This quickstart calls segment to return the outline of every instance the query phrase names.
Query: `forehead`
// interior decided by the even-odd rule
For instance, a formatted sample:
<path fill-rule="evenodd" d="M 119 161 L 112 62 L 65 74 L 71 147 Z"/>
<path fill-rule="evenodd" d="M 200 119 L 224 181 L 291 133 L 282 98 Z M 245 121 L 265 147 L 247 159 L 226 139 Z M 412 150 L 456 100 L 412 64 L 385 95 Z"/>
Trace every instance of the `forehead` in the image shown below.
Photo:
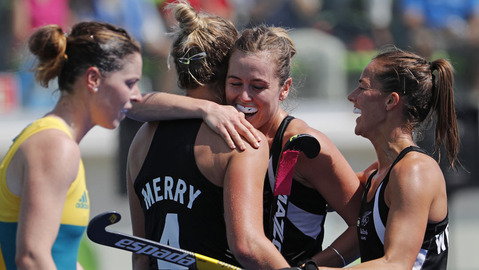
<path fill-rule="evenodd" d="M 380 65 L 377 61 L 373 60 L 365 67 L 361 75 L 360 79 L 360 83 L 366 84 L 367 86 L 376 88 L 380 86 L 379 82 L 376 78 L 376 76 L 380 70 Z"/>
<path fill-rule="evenodd" d="M 247 74 L 259 76 L 264 77 L 264 76 L 271 77 L 275 76 L 275 68 L 274 59 L 268 51 L 264 51 L 253 53 L 247 53 L 242 51 L 236 50 L 231 56 L 229 64 L 229 71 L 236 73 Z"/>
<path fill-rule="evenodd" d="M 123 68 L 117 71 L 112 73 L 112 76 L 122 76 L 141 77 L 142 71 L 142 59 L 141 54 L 137 53 L 133 53 L 133 54 L 127 56 L 122 60 L 123 64 Z"/>

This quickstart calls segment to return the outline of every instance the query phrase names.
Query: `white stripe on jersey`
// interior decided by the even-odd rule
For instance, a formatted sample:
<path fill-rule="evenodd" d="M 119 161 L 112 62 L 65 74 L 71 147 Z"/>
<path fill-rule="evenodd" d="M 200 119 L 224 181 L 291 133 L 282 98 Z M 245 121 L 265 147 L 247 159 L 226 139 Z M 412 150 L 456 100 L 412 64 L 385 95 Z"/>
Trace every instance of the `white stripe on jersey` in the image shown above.
<path fill-rule="evenodd" d="M 375 200 L 373 208 L 374 208 L 373 219 L 374 224 L 376 232 L 383 245 L 384 245 L 385 226 L 382 221 L 380 216 L 379 207 L 379 203 L 378 203 L 380 195 L 380 191 L 383 184 L 382 182 L 377 189 L 375 196 Z"/>
<path fill-rule="evenodd" d="M 314 239 L 321 233 L 322 227 L 317 224 L 322 224 L 325 215 L 319 215 L 307 212 L 294 205 L 293 203 L 289 202 L 288 206 L 287 217 L 293 224 L 295 226 L 304 234 Z"/>

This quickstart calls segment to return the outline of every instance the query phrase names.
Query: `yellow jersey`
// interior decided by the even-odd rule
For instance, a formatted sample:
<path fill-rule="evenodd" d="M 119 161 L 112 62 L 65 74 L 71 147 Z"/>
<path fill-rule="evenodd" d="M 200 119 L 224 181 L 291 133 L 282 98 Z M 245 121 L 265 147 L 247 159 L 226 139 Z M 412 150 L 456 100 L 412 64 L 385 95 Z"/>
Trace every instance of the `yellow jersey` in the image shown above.
<path fill-rule="evenodd" d="M 48 129 L 57 129 L 63 131 L 72 137 L 67 127 L 59 118 L 48 116 L 37 120 L 25 128 L 14 140 L 0 166 L 0 269 L 16 269 L 15 260 L 15 255 L 16 235 L 21 198 L 12 193 L 7 186 L 6 177 L 7 170 L 12 159 L 21 144 L 31 136 L 38 132 Z M 88 193 L 86 186 L 84 166 L 82 160 L 80 159 L 79 169 L 76 178 L 69 188 L 64 206 L 59 232 L 52 249 L 52 256 L 58 269 L 76 269 L 79 245 L 84 232 L 89 221 L 90 207 Z"/>

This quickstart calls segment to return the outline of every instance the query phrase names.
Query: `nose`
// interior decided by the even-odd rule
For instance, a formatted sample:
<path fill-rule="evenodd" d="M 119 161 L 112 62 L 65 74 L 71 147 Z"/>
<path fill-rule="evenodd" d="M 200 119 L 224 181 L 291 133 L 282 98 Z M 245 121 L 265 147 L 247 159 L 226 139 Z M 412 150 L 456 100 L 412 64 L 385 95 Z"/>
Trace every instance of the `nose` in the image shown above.
<path fill-rule="evenodd" d="M 135 85 L 135 86 L 132 92 L 131 91 L 130 100 L 133 102 L 141 102 L 142 98 L 141 92 L 140 91 L 138 85 Z"/>
<path fill-rule="evenodd" d="M 349 101 L 354 103 L 356 99 L 357 93 L 356 95 L 357 91 L 356 91 L 357 89 L 353 90 L 347 97 L 347 98 Z"/>
<path fill-rule="evenodd" d="M 251 101 L 251 97 L 249 89 L 246 85 L 241 89 L 241 92 L 239 93 L 239 97 L 241 101 L 245 102 L 246 101 Z"/>

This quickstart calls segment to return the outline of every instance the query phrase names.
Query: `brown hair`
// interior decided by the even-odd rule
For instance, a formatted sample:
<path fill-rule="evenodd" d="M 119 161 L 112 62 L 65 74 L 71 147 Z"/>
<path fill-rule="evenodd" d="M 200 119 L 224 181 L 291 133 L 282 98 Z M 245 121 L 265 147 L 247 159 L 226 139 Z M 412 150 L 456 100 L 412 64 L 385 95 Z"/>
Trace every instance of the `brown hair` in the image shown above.
<path fill-rule="evenodd" d="M 241 36 L 237 41 L 232 51 L 239 50 L 248 53 L 255 53 L 265 51 L 271 52 L 271 57 L 275 58 L 277 69 L 276 74 L 280 79 L 280 85 L 283 85 L 286 80 L 291 76 L 291 61 L 296 53 L 296 50 L 292 41 L 285 29 L 278 27 L 268 27 L 264 25 L 261 25 L 250 29 L 246 29 L 243 31 Z"/>
<path fill-rule="evenodd" d="M 224 97 L 224 80 L 226 75 L 229 52 L 238 37 L 238 32 L 232 22 L 221 17 L 204 13 L 198 13 L 186 2 L 180 1 L 168 5 L 167 8 L 173 9 L 175 17 L 179 24 L 174 33 L 175 37 L 172 45 L 171 56 L 173 57 L 178 76 L 178 84 L 181 89 L 193 89 L 208 84 L 214 84 L 213 87 Z M 181 59 L 187 59 L 199 53 L 206 53 L 203 58 L 198 59 L 185 62 Z"/>
<path fill-rule="evenodd" d="M 78 75 L 84 72 L 90 67 L 94 66 L 98 68 L 103 75 L 107 73 L 121 69 L 123 66 L 123 59 L 133 53 L 141 53 L 140 45 L 123 29 L 107 23 L 91 22 L 82 22 L 74 25 L 70 34 L 64 33 L 61 27 L 57 25 L 48 25 L 38 28 L 31 36 L 28 43 L 30 51 L 37 57 L 38 62 L 35 68 L 35 79 L 43 86 L 47 86 L 52 79 L 58 77 L 58 83 L 61 91 L 72 91 L 72 86 Z"/>
<path fill-rule="evenodd" d="M 453 87 L 454 81 L 453 72 L 453 68 L 450 62 L 445 59 L 437 59 L 431 63 L 424 58 L 413 53 L 394 48 L 389 48 L 377 55 L 373 60 L 380 62 L 382 67 L 375 76 L 382 83 L 382 91 L 387 93 L 396 92 L 405 99 L 405 113 L 408 120 L 408 128 L 412 130 L 418 128 L 420 124 L 434 116 L 436 117 L 435 138 L 435 146 L 438 151 L 440 145 L 445 147 L 450 165 L 454 168 L 457 157 L 459 146 L 459 140 L 457 122 L 454 101 L 454 91 Z"/>

